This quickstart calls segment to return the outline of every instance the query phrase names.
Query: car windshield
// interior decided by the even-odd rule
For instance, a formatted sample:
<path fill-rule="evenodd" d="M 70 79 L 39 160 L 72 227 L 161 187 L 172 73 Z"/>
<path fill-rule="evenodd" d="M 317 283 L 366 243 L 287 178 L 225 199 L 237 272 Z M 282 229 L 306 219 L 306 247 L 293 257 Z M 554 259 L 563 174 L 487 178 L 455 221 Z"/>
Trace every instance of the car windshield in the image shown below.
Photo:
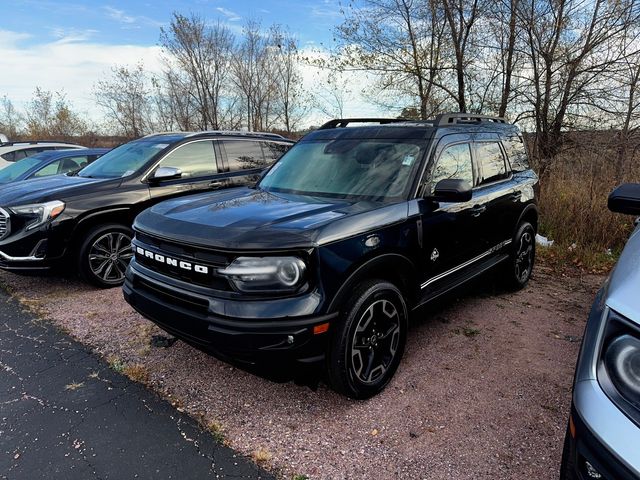
<path fill-rule="evenodd" d="M 156 154 L 168 146 L 168 143 L 162 143 L 156 140 L 152 141 L 138 140 L 120 146 L 108 152 L 86 167 L 78 172 L 77 176 L 92 178 L 115 178 L 128 176 L 136 172 L 141 168 Z"/>
<path fill-rule="evenodd" d="M 0 183 L 7 183 L 14 180 L 35 166 L 41 164 L 44 160 L 44 158 L 40 158 L 36 155 L 19 160 L 0 170 Z M 43 157 L 48 157 L 48 154 Z"/>
<path fill-rule="evenodd" d="M 303 142 L 297 144 L 284 155 L 268 172 L 259 184 L 259 188 L 270 191 L 317 196 L 379 200 L 387 201 L 400 199 L 406 196 L 426 145 L 422 140 L 349 139 Z"/>

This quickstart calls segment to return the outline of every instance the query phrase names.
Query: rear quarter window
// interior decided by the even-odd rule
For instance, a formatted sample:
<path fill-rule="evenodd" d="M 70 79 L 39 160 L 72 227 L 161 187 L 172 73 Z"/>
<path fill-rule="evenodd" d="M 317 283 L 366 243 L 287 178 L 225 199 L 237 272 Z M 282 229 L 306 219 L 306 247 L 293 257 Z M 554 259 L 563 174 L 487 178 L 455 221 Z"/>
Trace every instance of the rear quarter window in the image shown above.
<path fill-rule="evenodd" d="M 530 166 L 527 151 L 522 137 L 515 135 L 507 137 L 502 141 L 505 148 L 511 168 L 513 172 L 521 172 L 530 169 Z"/>

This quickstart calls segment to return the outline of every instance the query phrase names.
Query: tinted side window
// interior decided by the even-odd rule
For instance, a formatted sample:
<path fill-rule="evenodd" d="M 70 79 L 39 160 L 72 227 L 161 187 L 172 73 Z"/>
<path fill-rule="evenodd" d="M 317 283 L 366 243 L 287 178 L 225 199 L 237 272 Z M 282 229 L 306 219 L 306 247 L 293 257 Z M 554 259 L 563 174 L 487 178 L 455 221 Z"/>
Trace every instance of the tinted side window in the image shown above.
<path fill-rule="evenodd" d="M 35 173 L 34 172 L 33 177 L 43 177 L 57 174 L 60 164 L 61 160 L 57 160 L 44 167 Z"/>
<path fill-rule="evenodd" d="M 58 173 L 62 174 L 82 168 L 88 164 L 88 156 L 78 156 L 76 157 L 71 157 L 63 159 L 61 166 Z"/>
<path fill-rule="evenodd" d="M 260 144 L 261 142 L 249 140 L 223 140 L 221 143 L 226 152 L 229 170 L 232 172 L 242 170 L 263 168 L 268 165 L 266 161 Z"/>
<path fill-rule="evenodd" d="M 159 166 L 166 167 L 172 167 L 180 169 L 182 173 L 182 178 L 196 177 L 216 174 L 218 173 L 215 158 L 213 142 L 209 140 L 205 141 L 197 141 L 183 145 L 172 151 L 160 161 Z"/>
<path fill-rule="evenodd" d="M 431 178 L 431 192 L 437 183 L 444 179 L 459 179 L 467 181 L 471 187 L 474 185 L 473 178 L 473 170 L 470 144 L 466 143 L 447 146 L 441 153 L 433 170 Z"/>
<path fill-rule="evenodd" d="M 526 148 L 522 138 L 516 135 L 508 137 L 503 141 L 511 167 L 512 171 L 517 172 L 528 170 L 530 167 Z"/>
<path fill-rule="evenodd" d="M 17 161 L 21 159 L 25 158 L 28 156 L 34 155 L 39 152 L 28 150 L 18 150 L 13 152 L 14 156 L 12 161 Z"/>
<path fill-rule="evenodd" d="M 269 165 L 273 163 L 281 157 L 291 146 L 290 144 L 281 143 L 273 142 L 261 142 L 266 159 L 267 164 Z"/>
<path fill-rule="evenodd" d="M 484 184 L 496 181 L 507 177 L 508 175 L 506 169 L 504 156 L 498 142 L 480 142 L 476 144 L 476 153 L 481 172 L 480 184 Z"/>
<path fill-rule="evenodd" d="M 11 151 L 13 152 L 8 152 L 0 156 L 5 160 L 11 162 L 15 161 L 15 152 Z"/>

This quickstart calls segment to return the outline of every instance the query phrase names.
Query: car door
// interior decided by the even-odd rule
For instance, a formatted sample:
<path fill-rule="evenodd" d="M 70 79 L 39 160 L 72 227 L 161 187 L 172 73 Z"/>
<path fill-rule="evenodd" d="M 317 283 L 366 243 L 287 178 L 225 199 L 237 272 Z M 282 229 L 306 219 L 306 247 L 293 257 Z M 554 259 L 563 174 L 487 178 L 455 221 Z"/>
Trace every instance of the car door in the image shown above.
<path fill-rule="evenodd" d="M 486 208 L 480 215 L 485 231 L 486 249 L 499 248 L 511 239 L 515 223 L 514 212 L 515 186 L 504 150 L 497 134 L 483 133 L 474 136 L 475 157 L 477 162 L 478 180 L 474 193 L 478 203 Z"/>
<path fill-rule="evenodd" d="M 149 187 L 150 196 L 153 200 L 217 189 L 225 185 L 223 181 L 225 175 L 219 167 L 214 148 L 214 141 L 210 139 L 200 139 L 182 144 L 168 152 L 151 170 L 146 177 Z M 153 172 L 159 167 L 171 167 L 180 169 L 181 177 L 158 181 L 154 181 L 152 177 Z"/>
<path fill-rule="evenodd" d="M 437 289 L 472 265 L 475 258 L 482 254 L 485 243 L 483 228 L 478 213 L 478 200 L 474 192 L 471 200 L 464 202 L 437 202 L 429 198 L 439 180 L 448 178 L 465 180 L 473 187 L 477 181 L 477 173 L 473 159 L 473 144 L 471 135 L 461 134 L 445 135 L 438 143 L 425 172 L 421 189 L 423 198 L 418 201 L 421 215 L 421 225 L 422 265 L 423 277 L 421 285 L 425 293 Z"/>

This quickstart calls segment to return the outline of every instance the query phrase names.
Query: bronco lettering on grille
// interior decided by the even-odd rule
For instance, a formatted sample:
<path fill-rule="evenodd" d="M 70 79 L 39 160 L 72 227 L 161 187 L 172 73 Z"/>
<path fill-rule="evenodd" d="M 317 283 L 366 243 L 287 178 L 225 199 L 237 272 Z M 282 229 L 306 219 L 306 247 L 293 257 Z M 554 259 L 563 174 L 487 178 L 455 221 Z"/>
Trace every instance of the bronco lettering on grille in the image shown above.
<path fill-rule="evenodd" d="M 205 274 L 209 274 L 209 267 L 207 266 L 196 264 L 176 259 L 150 251 L 136 245 L 136 253 L 153 261 L 182 269 L 189 271 L 194 271 L 198 273 Z"/>

